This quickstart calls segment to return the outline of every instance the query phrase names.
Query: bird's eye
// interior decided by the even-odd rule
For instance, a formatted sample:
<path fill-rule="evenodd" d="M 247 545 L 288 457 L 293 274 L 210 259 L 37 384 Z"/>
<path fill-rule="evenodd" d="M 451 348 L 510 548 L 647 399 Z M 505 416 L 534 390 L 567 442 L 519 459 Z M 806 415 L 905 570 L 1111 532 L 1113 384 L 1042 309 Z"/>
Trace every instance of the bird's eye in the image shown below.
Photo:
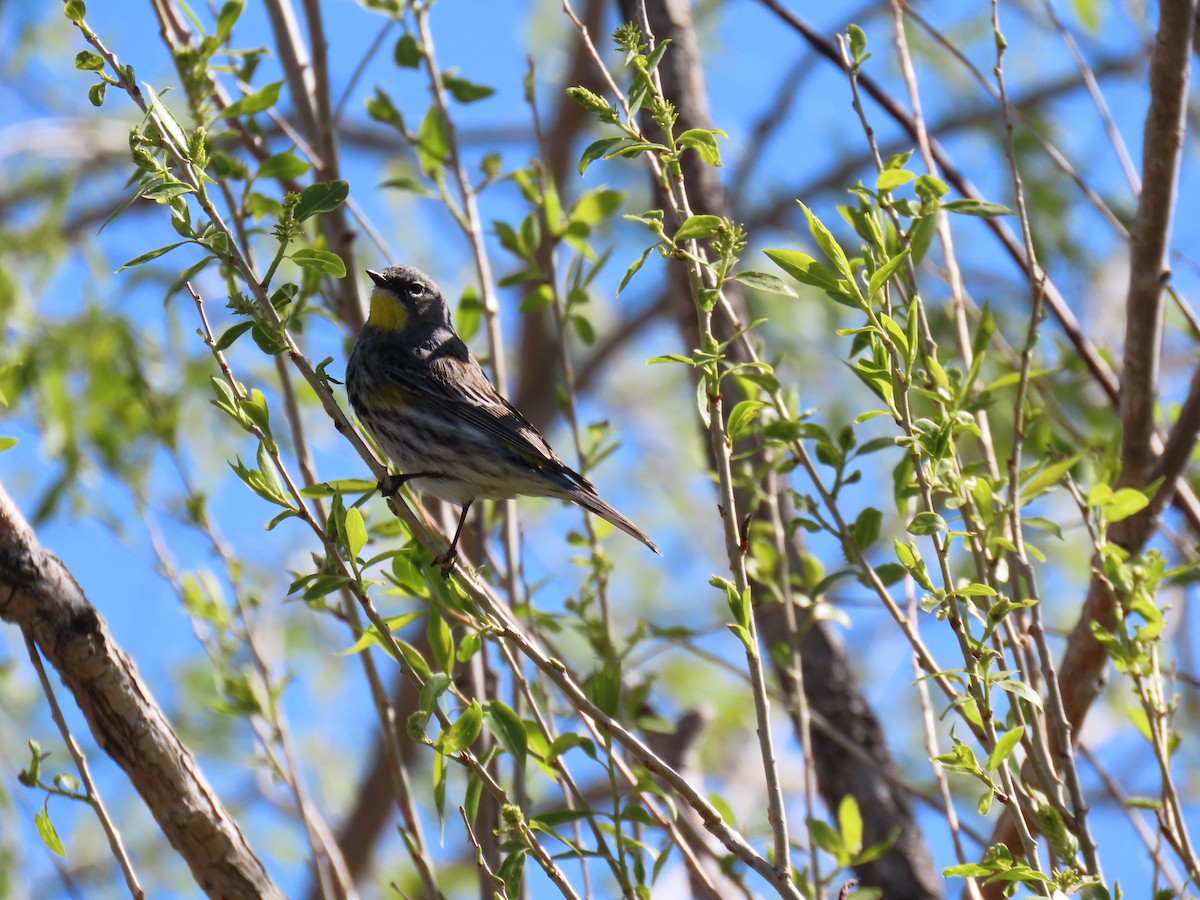
<path fill-rule="evenodd" d="M 425 287 L 423 285 L 416 283 L 408 285 L 408 292 L 411 297 L 416 298 L 420 297 L 426 293 Z"/>

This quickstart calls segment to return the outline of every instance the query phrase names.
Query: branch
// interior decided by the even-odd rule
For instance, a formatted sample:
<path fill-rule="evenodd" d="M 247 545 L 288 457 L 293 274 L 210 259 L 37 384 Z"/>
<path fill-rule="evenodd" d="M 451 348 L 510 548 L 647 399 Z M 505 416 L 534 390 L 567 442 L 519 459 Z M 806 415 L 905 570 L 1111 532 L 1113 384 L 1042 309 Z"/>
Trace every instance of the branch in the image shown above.
<path fill-rule="evenodd" d="M 1196 0 L 1164 0 L 1160 15 L 1158 38 L 1151 64 L 1151 102 L 1146 121 L 1142 196 L 1131 238 L 1131 271 L 1127 310 L 1126 355 L 1122 391 L 1123 438 L 1121 483 L 1145 489 L 1155 472 L 1165 477 L 1150 505 L 1137 514 L 1112 525 L 1108 538 L 1132 555 L 1140 554 L 1158 526 L 1165 504 L 1191 494 L 1177 479 L 1190 459 L 1200 425 L 1200 372 L 1194 373 L 1184 406 L 1155 467 L 1156 445 L 1152 406 L 1156 389 L 1159 341 L 1161 330 L 1161 292 L 1166 272 L 1166 253 L 1183 130 L 1183 119 Z M 1105 578 L 1093 577 L 1079 618 L 1070 634 L 1057 677 L 1072 738 L 1078 737 L 1083 721 L 1107 682 L 1108 655 L 1091 631 L 1093 621 L 1110 630 L 1114 629 L 1117 599 Z M 1009 835 L 1002 824 L 992 840 L 1004 842 Z M 1051 752 L 1058 753 L 1058 734 L 1051 732 Z"/>
<path fill-rule="evenodd" d="M 866 749 L 878 767 L 846 765 L 847 753 L 822 734 L 812 734 L 812 750 L 818 776 L 818 788 L 829 807 L 834 809 L 846 793 L 854 794 L 870 826 L 864 840 L 882 839 L 895 827 L 901 832 L 897 844 L 878 860 L 856 867 L 856 873 L 865 884 L 886 886 L 897 896 L 936 897 L 936 877 L 922 836 L 911 815 L 907 797 L 880 773 L 894 769 L 882 728 L 855 679 L 844 650 L 821 621 L 806 622 L 801 635 L 787 626 L 786 616 L 774 615 L 774 604 L 764 604 L 754 610 L 764 647 L 779 644 L 795 649 L 799 666 L 776 665 L 776 674 L 789 697 L 789 707 L 795 709 L 806 700 L 814 714 L 836 724 L 835 729 Z M 674 42 L 657 70 L 679 113 L 679 129 L 712 127 L 698 54 L 685 52 L 695 45 L 694 25 L 685 4 L 657 2 L 647 5 L 657 40 L 670 39 Z M 685 154 L 681 162 L 693 213 L 728 214 L 728 201 L 717 170 L 700 163 L 694 154 Z M 668 295 L 686 347 L 702 346 L 692 291 L 682 267 L 670 267 Z M 713 332 L 721 341 L 736 333 L 751 318 L 735 282 L 724 285 L 729 304 L 714 309 Z M 737 489 L 733 508 L 766 512 L 749 492 Z M 622 0 L 623 18 L 638 20 L 640 3 Z M 787 549 L 791 571 L 801 571 L 797 546 L 789 541 Z M 735 359 L 746 350 L 736 341 L 729 352 Z M 729 393 L 727 408 L 742 397 Z M 801 684 L 809 686 L 802 698 Z"/>
<path fill-rule="evenodd" d="M 98 744 L 124 769 L 172 846 L 184 857 L 200 887 L 211 897 L 253 896 L 279 899 L 283 897 L 202 774 L 194 756 L 179 739 L 130 660 L 114 642 L 103 619 L 61 561 L 41 547 L 26 520 L 0 484 L 0 618 L 21 627 L 35 641 L 42 656 L 52 664 L 81 709 Z"/>
<path fill-rule="evenodd" d="M 1155 460 L 1150 441 L 1154 432 L 1154 406 L 1157 387 L 1163 313 L 1162 290 L 1169 275 L 1168 246 L 1183 139 L 1192 34 L 1197 5 L 1195 0 L 1162 0 L 1156 43 L 1149 68 L 1150 103 L 1145 122 L 1143 144 L 1143 188 L 1130 239 L 1130 277 L 1126 306 L 1127 316 L 1122 383 L 1122 471 L 1120 484 L 1144 488 Z"/>
<path fill-rule="evenodd" d="M 1057 288 L 1040 269 L 1031 268 L 1020 241 L 1005 224 L 996 218 L 986 218 L 984 223 L 998 238 L 1008 254 L 1028 277 L 1045 281 L 1045 302 L 1059 322 L 1062 329 L 1095 379 L 1114 403 L 1118 402 L 1119 384 L 1116 375 L 1084 334 L 1074 314 Z M 775 0 L 758 0 L 796 31 L 819 53 L 844 72 L 845 66 L 834 44 Z M 916 125 L 902 106 L 865 73 L 859 73 L 858 84 L 915 142 L 919 139 Z M 981 200 L 979 192 L 952 163 L 943 148 L 937 142 L 931 142 L 933 155 L 945 178 L 963 197 Z"/>
<path fill-rule="evenodd" d="M 1054 283 L 1044 271 L 1031 269 L 1019 240 L 999 218 L 988 218 L 983 221 L 1028 278 L 1039 280 L 1043 286 L 1045 303 L 1058 321 L 1060 328 L 1073 346 L 1093 378 L 1115 406 L 1120 404 L 1120 385 L 1116 374 L 1083 332 L 1079 322 Z M 844 71 L 844 65 L 835 46 L 775 0 L 758 0 L 796 31 L 820 53 Z M 917 140 L 916 126 L 903 108 L 869 76 L 859 73 L 858 83 L 913 140 Z M 932 142 L 933 155 L 946 181 L 964 197 L 979 200 L 983 199 L 978 191 L 953 164 L 940 144 Z M 1200 501 L 1187 485 L 1180 484 L 1172 502 L 1184 516 L 1193 532 L 1200 536 Z M 1151 435 L 1151 448 L 1158 453 L 1157 436 Z"/>

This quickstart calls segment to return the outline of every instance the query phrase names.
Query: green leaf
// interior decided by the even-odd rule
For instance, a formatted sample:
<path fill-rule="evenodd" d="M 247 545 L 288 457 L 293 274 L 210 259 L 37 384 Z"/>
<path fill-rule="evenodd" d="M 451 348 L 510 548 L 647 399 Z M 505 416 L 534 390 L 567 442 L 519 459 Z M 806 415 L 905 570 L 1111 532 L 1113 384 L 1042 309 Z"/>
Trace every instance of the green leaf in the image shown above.
<path fill-rule="evenodd" d="M 416 69 L 421 65 L 422 57 L 422 48 L 414 36 L 406 33 L 397 40 L 394 50 L 393 57 L 398 67 Z"/>
<path fill-rule="evenodd" d="M 435 743 L 436 748 L 442 753 L 448 755 L 460 752 L 470 746 L 478 737 L 482 728 L 483 711 L 478 702 L 473 700 L 470 706 L 462 712 L 452 725 L 438 739 Z"/>
<path fill-rule="evenodd" d="M 1049 464 L 1022 486 L 1021 495 L 1022 504 L 1027 503 L 1042 493 L 1058 485 L 1069 471 L 1079 460 L 1081 456 L 1077 455 Z"/>
<path fill-rule="evenodd" d="M 449 151 L 449 143 L 442 115 L 437 105 L 433 104 L 429 108 L 418 129 L 415 146 L 422 172 L 431 177 L 445 166 Z"/>
<path fill-rule="evenodd" d="M 432 656 L 439 669 L 445 672 L 450 672 L 453 666 L 454 658 L 454 637 L 448 625 L 436 609 L 431 609 L 427 620 L 426 635 Z"/>
<path fill-rule="evenodd" d="M 69 20 L 76 23 L 82 22 L 86 14 L 86 6 L 83 0 L 69 0 L 64 6 L 64 13 Z"/>
<path fill-rule="evenodd" d="M 107 86 L 107 82 L 101 81 L 91 86 L 88 91 L 88 98 L 90 103 L 95 107 L 100 107 L 103 103 L 106 94 Z"/>
<path fill-rule="evenodd" d="M 1127 487 L 1117 490 L 1105 505 L 1105 514 L 1107 521 L 1111 523 L 1125 519 L 1147 507 L 1150 501 L 1144 493 L 1134 488 Z"/>
<path fill-rule="evenodd" d="M 882 192 L 887 191 L 891 191 L 913 180 L 915 177 L 914 173 L 904 169 L 885 169 L 878 174 L 876 184 L 876 189 Z"/>
<path fill-rule="evenodd" d="M 738 403 L 730 413 L 727 425 L 727 434 L 730 439 L 736 439 L 750 424 L 756 416 L 759 410 L 766 406 L 764 402 L 753 400 L 745 400 Z"/>
<path fill-rule="evenodd" d="M 544 754 L 546 761 L 551 763 L 568 750 L 577 747 L 581 749 L 592 759 L 597 759 L 597 753 L 594 744 L 590 739 L 573 732 L 568 732 L 559 735 L 549 746 Z M 532 726 L 536 723 L 528 723 Z"/>
<path fill-rule="evenodd" d="M 75 58 L 75 67 L 80 70 L 85 71 L 102 71 L 105 67 L 106 63 L 103 57 L 97 54 L 84 50 L 77 54 Z"/>
<path fill-rule="evenodd" d="M 945 211 L 981 217 L 990 217 L 1005 216 L 1015 214 L 1007 207 L 999 204 L 971 199 L 960 199 L 945 203 L 941 206 Z"/>
<path fill-rule="evenodd" d="M 821 849 L 840 859 L 845 853 L 840 835 L 827 823 L 822 820 L 813 818 L 808 822 L 813 842 Z"/>
<path fill-rule="evenodd" d="M 639 271 L 648 256 L 654 248 L 652 244 L 642 252 L 638 259 L 631 264 L 620 281 L 616 293 L 618 297 L 622 291 L 637 271 Z"/>
<path fill-rule="evenodd" d="M 346 656 L 358 653 L 373 645 L 382 645 L 378 630 L 374 625 L 370 625 L 350 648 L 339 652 L 338 656 Z M 390 633 L 397 632 L 424 614 L 420 612 L 410 612 L 385 619 L 384 621 Z M 430 684 L 430 680 L 426 680 L 426 687 Z"/>
<path fill-rule="evenodd" d="M 407 191 L 423 196 L 431 196 L 431 192 L 423 185 L 415 179 L 407 176 L 401 176 L 384 181 L 379 185 L 381 187 Z"/>
<path fill-rule="evenodd" d="M 976 863 L 967 863 L 944 868 L 943 873 L 944 877 L 978 878 L 992 874 L 995 870 L 991 867 Z"/>
<path fill-rule="evenodd" d="M 58 855 L 65 858 L 67 854 L 63 845 L 48 814 L 48 796 L 42 808 L 35 816 L 35 824 L 37 832 L 42 841 L 49 850 Z"/>
<path fill-rule="evenodd" d="M 504 748 L 513 758 L 518 768 L 523 769 L 527 761 L 528 736 L 523 723 L 514 711 L 500 700 L 491 700 L 487 705 L 487 718 L 490 730 Z"/>
<path fill-rule="evenodd" d="M 337 278 L 343 278 L 346 274 L 345 264 L 339 256 L 331 251 L 311 248 L 303 248 L 288 256 L 292 261 L 303 268 L 315 271 L 321 274 L 330 274 Z"/>
<path fill-rule="evenodd" d="M 740 625 L 731 623 L 726 626 L 739 640 L 742 644 L 745 652 L 752 657 L 757 655 L 753 640 L 746 628 Z"/>
<path fill-rule="evenodd" d="M 571 222 L 577 222 L 589 225 L 597 224 L 607 218 L 620 207 L 625 197 L 625 192 L 607 189 L 596 189 L 585 193 L 581 196 L 572 209 L 568 217 Z"/>
<path fill-rule="evenodd" d="M 733 276 L 733 279 L 754 289 L 793 298 L 798 297 L 798 293 L 779 277 L 771 274 L 754 271 L 743 271 Z"/>
<path fill-rule="evenodd" d="M 254 326 L 255 322 L 251 320 L 240 322 L 235 324 L 226 330 L 216 342 L 214 350 L 223 351 L 227 349 L 244 333 Z"/>
<path fill-rule="evenodd" d="M 621 677 L 619 669 L 616 664 L 609 664 L 596 669 L 584 681 L 582 686 L 588 698 L 605 714 L 611 717 L 617 715 L 621 704 Z"/>
<path fill-rule="evenodd" d="M 187 148 L 189 142 L 178 121 L 161 100 L 156 91 L 147 82 L 142 82 L 143 91 L 148 99 L 152 115 L 156 117 L 162 128 L 180 150 Z"/>
<path fill-rule="evenodd" d="M 596 336 L 594 327 L 589 319 L 582 315 L 575 314 L 571 316 L 569 321 L 581 342 L 587 346 L 594 344 Z"/>
<path fill-rule="evenodd" d="M 434 673 L 427 678 L 421 688 L 418 700 L 418 709 L 422 712 L 428 714 L 432 713 L 439 697 L 449 689 L 453 683 L 453 679 L 446 673 Z"/>
<path fill-rule="evenodd" d="M 269 415 L 269 410 L 264 394 L 255 387 L 246 398 L 241 401 L 240 406 L 241 411 L 266 435 L 270 436 Z"/>
<path fill-rule="evenodd" d="M 880 510 L 872 507 L 867 507 L 860 512 L 855 521 L 849 527 L 850 536 L 856 546 L 861 550 L 865 550 L 878 539 L 881 530 L 882 514 Z"/>
<path fill-rule="evenodd" d="M 668 38 L 659 41 L 651 53 L 646 59 L 646 72 L 652 72 L 656 69 L 672 41 Z"/>
<path fill-rule="evenodd" d="M 908 241 L 914 264 L 918 264 L 922 261 L 930 246 L 937 230 L 938 217 L 935 213 L 920 217 L 911 227 L 908 234 Z"/>
<path fill-rule="evenodd" d="M 188 193 L 195 193 L 194 188 L 187 184 L 177 180 L 172 179 L 149 184 L 141 192 L 142 197 L 161 203 L 165 202 Z"/>
<path fill-rule="evenodd" d="M 945 521 L 939 514 L 928 511 L 917 513 L 907 527 L 908 532 L 915 535 L 930 535 L 946 531 L 948 526 Z"/>
<path fill-rule="evenodd" d="M 987 766 L 988 770 L 996 770 L 1019 743 L 1024 733 L 1024 726 L 1018 726 L 1003 733 L 998 739 L 988 760 Z"/>
<path fill-rule="evenodd" d="M 129 261 L 116 270 L 118 273 L 145 263 L 159 257 L 184 244 L 190 242 L 186 241 L 180 241 L 145 253 Z"/>
<path fill-rule="evenodd" d="M 375 482 L 362 479 L 342 479 L 318 483 L 300 489 L 300 494 L 307 498 L 332 496 L 339 493 L 348 494 L 359 494 L 372 490 L 377 487 Z"/>
<path fill-rule="evenodd" d="M 918 197 L 924 201 L 935 201 L 949 192 L 949 188 L 941 179 L 929 174 L 924 174 L 917 177 L 914 189 Z"/>
<path fill-rule="evenodd" d="M 366 99 L 365 108 L 369 117 L 384 124 L 391 126 L 404 133 L 404 121 L 401 114 L 394 104 L 389 95 L 377 87 L 373 97 Z"/>
<path fill-rule="evenodd" d="M 220 116 L 227 119 L 261 112 L 275 105 L 278 99 L 283 82 L 279 81 L 266 85 L 261 89 L 241 98 L 221 111 Z"/>
<path fill-rule="evenodd" d="M 874 296 L 904 262 L 910 254 L 910 248 L 905 248 L 902 252 L 892 257 L 875 271 L 869 278 L 868 289 L 869 296 Z"/>
<path fill-rule="evenodd" d="M 928 573 L 928 569 L 915 545 L 911 543 L 903 543 L 897 539 L 894 543 L 895 552 L 900 563 L 923 589 L 927 591 L 933 591 L 934 587 Z"/>
<path fill-rule="evenodd" d="M 811 233 L 821 250 L 834 265 L 835 270 L 844 278 L 853 283 L 854 274 L 845 253 L 826 226 L 816 217 L 806 205 L 799 203 L 805 214 Z"/>
<path fill-rule="evenodd" d="M 475 83 L 468 80 L 447 74 L 443 74 L 443 83 L 457 102 L 465 104 L 473 103 L 491 96 L 495 93 L 495 89 L 489 86 Z"/>
<path fill-rule="evenodd" d="M 857 801 L 853 794 L 845 794 L 839 804 L 837 814 L 842 845 L 851 856 L 855 855 L 862 849 L 863 827 L 863 821 Z"/>
<path fill-rule="evenodd" d="M 477 333 L 481 323 L 483 310 L 482 302 L 477 290 L 474 286 L 468 285 L 464 290 L 455 312 L 455 322 L 456 330 L 463 341 L 468 341 Z"/>
<path fill-rule="evenodd" d="M 346 510 L 344 525 L 348 551 L 352 557 L 358 557 L 367 541 L 367 533 L 364 521 L 360 509 L 352 506 Z"/>
<path fill-rule="evenodd" d="M 18 441 L 18 438 L 12 437 L 0 437 L 0 452 L 6 451 L 17 445 Z"/>
<path fill-rule="evenodd" d="M 496 875 L 501 881 L 503 890 L 496 892 L 496 896 L 510 898 L 522 897 L 522 885 L 524 881 L 524 864 L 526 860 L 528 851 L 523 847 L 509 853 L 503 860 L 497 870 Z"/>
<path fill-rule="evenodd" d="M 835 292 L 840 290 L 837 277 L 826 267 L 807 254 L 799 251 L 780 249 L 765 249 L 763 252 L 797 281 L 828 291 Z"/>
<path fill-rule="evenodd" d="M 676 242 L 704 238 L 714 235 L 723 224 L 722 218 L 714 215 L 694 215 L 687 218 L 680 226 L 673 237 Z"/>
<path fill-rule="evenodd" d="M 295 218 L 299 223 L 314 215 L 331 211 L 340 206 L 347 199 L 349 188 L 348 182 L 340 180 L 313 184 L 301 191 L 299 201 L 295 209 Z"/>
<path fill-rule="evenodd" d="M 861 27 L 855 24 L 849 24 L 847 31 L 852 59 L 860 63 L 865 60 L 865 56 L 867 43 L 864 31 Z"/>
<path fill-rule="evenodd" d="M 228 0 L 223 5 L 218 15 L 215 30 L 215 37 L 219 43 L 224 43 L 230 35 L 233 27 L 243 11 L 243 0 Z"/>
<path fill-rule="evenodd" d="M 679 146 L 685 148 L 690 148 L 696 151 L 704 162 L 711 166 L 718 167 L 722 165 L 716 138 L 718 134 L 724 136 L 724 133 L 716 130 L 702 129 L 690 129 L 677 136 L 676 141 Z"/>
<path fill-rule="evenodd" d="M 1043 700 L 1036 692 L 1025 683 L 1014 679 L 1004 679 L 992 682 L 992 686 L 1000 688 L 1029 702 L 1039 712 L 1043 707 Z"/>
<path fill-rule="evenodd" d="M 304 175 L 310 168 L 309 163 L 299 158 L 291 151 L 287 151 L 269 157 L 260 164 L 256 177 L 262 178 L 293 179 Z"/>
<path fill-rule="evenodd" d="M 997 596 L 997 591 L 989 585 L 978 583 L 973 583 L 966 586 L 955 588 L 951 593 L 961 597 L 992 596 Z"/>
<path fill-rule="evenodd" d="M 605 158 L 611 149 L 630 141 L 630 139 L 621 137 L 612 137 L 597 140 L 588 146 L 581 156 L 579 167 L 579 174 L 583 175 L 590 164 L 598 159 Z"/>
<path fill-rule="evenodd" d="M 542 283 L 535 286 L 533 290 L 524 297 L 519 305 L 519 311 L 527 314 L 537 312 L 553 305 L 555 298 L 554 288 L 549 283 Z"/>

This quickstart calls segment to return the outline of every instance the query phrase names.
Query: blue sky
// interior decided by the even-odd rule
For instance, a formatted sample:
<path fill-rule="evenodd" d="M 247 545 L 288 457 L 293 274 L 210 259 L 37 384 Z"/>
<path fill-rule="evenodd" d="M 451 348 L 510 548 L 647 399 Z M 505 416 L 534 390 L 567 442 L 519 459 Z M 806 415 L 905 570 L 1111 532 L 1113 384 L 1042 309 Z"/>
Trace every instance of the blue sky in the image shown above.
<path fill-rule="evenodd" d="M 718 629 L 705 647 L 732 660 L 720 596 L 705 585 L 723 546 L 717 529 L 681 526 L 711 508 L 697 450 L 684 474 L 651 464 L 663 445 L 651 432 L 657 421 L 686 426 L 692 403 L 681 369 L 641 364 L 650 355 L 680 351 L 673 330 L 663 325 L 630 346 L 596 395 L 583 401 L 583 420 L 609 419 L 624 445 L 593 477 L 607 499 L 650 532 L 666 553 L 661 563 L 619 534 L 608 542 L 617 565 L 613 596 L 659 596 L 650 614 L 660 624 L 705 622 Z M 228 540 L 255 553 L 267 625 L 281 642 L 312 648 L 288 693 L 288 713 L 308 750 L 344 759 L 346 775 L 322 785 L 332 819 L 347 799 L 374 721 L 358 680 L 334 674 L 349 637 L 283 603 L 276 569 L 304 565 L 308 538 L 294 522 L 264 536 L 262 525 L 272 514 L 224 471 L 224 459 L 254 454 L 236 433 L 213 418 L 215 459 L 193 452 L 188 459 L 212 487 L 213 508 Z M 176 706 L 186 700 L 184 662 L 198 653 L 189 625 L 168 585 L 155 573 L 154 554 L 126 491 L 100 471 L 85 484 L 86 513 L 58 515 L 38 530 L 42 542 L 64 559 L 177 722 L 204 729 L 206 716 Z M 498 89 L 494 98 L 455 110 L 465 135 L 526 123 L 521 85 L 528 52 L 537 60 L 543 106 L 550 107 L 549 85 L 565 65 L 565 23 L 556 3 L 441 1 L 432 19 L 442 66 Z M 163 306 L 161 285 L 115 270 L 123 261 L 171 239 L 164 218 L 121 219 L 53 267 L 48 259 L 23 259 L 17 273 L 42 318 L 71 316 L 86 302 L 116 304 L 157 337 L 189 342 L 195 323 L 179 297 Z M 113 90 L 100 114 L 86 103 L 87 77 L 69 64 L 83 43 L 57 7 L 0 6 L 0 55 L 12 51 L 0 89 L 0 127 L 12 137 L 82 119 L 136 121 L 129 105 Z M 709 11 L 702 40 L 714 123 L 729 133 L 721 148 L 731 174 L 753 142 L 753 126 L 804 47 L 760 5 L 741 0 Z M 429 269 L 453 297 L 473 278 L 466 245 L 436 204 L 378 188 L 404 154 L 397 150 L 346 155 L 345 171 L 354 199 L 381 228 L 397 259 L 386 259 L 363 239 L 357 245 L 363 267 L 408 260 Z M 864 148 L 844 77 L 821 62 L 804 75 L 787 121 L 767 146 L 749 196 L 758 201 L 800 187 Z M 889 721 L 888 710 L 912 711 L 909 661 L 889 621 L 850 588 L 852 628 L 842 634 L 855 649 L 869 693 L 893 731 L 892 750 L 911 762 L 924 754 L 907 721 Z M 1087 329 L 1110 340 L 1120 337 L 1113 304 L 1124 291 L 1120 244 L 1095 213 L 1073 198 L 1057 225 L 1113 259 L 1111 271 L 1097 274 L 1050 253 L 1047 262 Z M 1081 171 L 1121 210 L 1132 204 L 1094 107 L 1076 91 L 1049 108 L 1055 140 Z M 553 610 L 580 579 L 560 534 L 579 523 L 577 511 L 541 501 L 522 502 L 528 581 L 544 584 L 536 596 Z M 114 51 L 161 91 L 176 80 L 148 13 L 96 2 L 88 21 Z M 1056 37 L 1015 9 L 1004 9 L 1010 94 L 1072 70 Z M 55 473 L 56 463 L 32 426 L 28 409 L 18 406 L 3 428 L 21 442 L 0 457 L 0 480 L 27 510 Z M 652 260 L 618 300 L 615 285 L 645 242 L 639 225 L 620 221 L 604 239 L 618 247 L 600 283 L 602 323 L 653 298 L 663 269 Z M 956 223 L 959 248 L 973 291 L 1019 310 L 1011 265 L 974 221 Z M 325 4 L 335 96 L 340 96 L 382 20 L 352 2 Z M 420 74 L 396 71 L 385 48 L 348 99 L 349 119 L 361 124 L 363 103 L 377 85 L 386 87 L 411 123 L 419 120 L 429 100 Z M 989 198 L 1010 203 L 1005 171 L 992 138 L 958 134 L 945 141 L 950 154 Z M 922 65 L 925 114 L 931 122 L 980 103 L 981 92 L 948 62 Z M 259 801 L 249 770 L 202 751 L 202 763 L 221 794 L 247 808 L 249 832 L 279 824 L 279 815 Z M 1092 61 L 1128 53 L 1146 38 L 1146 26 L 1116 6 L 1104 8 L 1102 30 L 1089 34 L 1063 9 Z M 994 64 L 983 9 L 938 2 L 928 12 L 987 73 Z M 366 477 L 363 468 L 316 410 L 308 412 L 320 478 Z M 832 405 L 848 391 L 831 356 L 801 362 L 803 405 Z M 1116 82 L 1107 97 L 1135 160 L 1140 158 L 1142 95 L 1136 77 Z M 134 834 L 153 828 L 122 778 L 87 742 L 104 790 Z M 213 566 L 203 542 L 161 509 L 154 514 L 183 570 Z M 828 329 L 808 333 L 804 324 L 831 314 L 776 308 L 782 336 L 814 355 L 829 350 Z M 573 187 L 619 186 L 648 206 L 640 171 L 630 165 L 596 164 Z M 868 69 L 899 94 L 888 21 L 862 19 L 875 54 Z M 0 191 L 10 186 L 22 165 L 68 166 L 75 151 L 50 146 L 0 160 Z M 48 892 L 60 889 L 22 812 L 23 875 Z M 41 799 L 14 783 L 26 735 L 7 733 L 0 742 L 6 792 L 32 809 Z M 1098 709 L 1092 726 L 1110 765 L 1127 772 L 1137 738 L 1106 739 L 1113 713 Z M 286 891 L 306 884 L 293 849 L 282 842 L 262 850 Z M 345 360 L 346 335 L 327 325 L 304 335 L 309 358 Z M 68 842 L 98 842 L 91 823 L 57 800 L 51 807 Z M 1145 854 L 1108 852 L 1107 873 L 1131 883 L 1146 884 Z M 1122 814 L 1104 805 L 1094 816 L 1103 846 L 1118 849 L 1130 839 Z M 794 9 L 831 35 L 851 21 L 843 7 L 795 3 Z M 484 220 L 518 216 L 516 191 L 504 184 L 484 194 Z M 271 376 L 260 354 L 246 341 L 229 358 L 246 381 Z M 920 818 L 940 866 L 952 863 L 944 824 L 922 811 Z M 252 4 L 234 34 L 239 45 L 262 43 L 264 14 Z M 470 159 L 499 148 L 511 165 L 529 158 L 528 141 L 472 144 Z M 768 229 L 753 235 L 754 247 L 804 245 L 803 235 Z M 177 490 L 171 466 L 158 458 L 150 482 L 164 497 Z M 106 196 L 120 180 L 73 181 L 76 198 Z M 1176 247 L 1187 255 L 1200 227 L 1187 217 L 1176 225 Z M 506 293 L 503 323 L 510 339 L 517 333 L 519 297 Z M 7 630 L 0 657 L 23 669 L 19 637 Z M 866 473 L 860 503 L 889 486 L 890 474 Z M 202 280 L 213 315 L 226 324 L 218 283 Z M 37 23 L 38 51 L 14 52 L 30 20 Z M 825 194 L 812 201 L 818 214 L 833 223 L 836 196 Z M 1197 273 L 1181 261 L 1175 281 L 1186 293 L 1197 284 Z M 314 719 L 308 710 L 335 706 L 343 716 L 336 724 Z M 189 892 L 178 871 L 152 893 Z M 489 245 L 498 275 L 514 268 L 493 239 Z M 1050 584 L 1067 595 L 1079 592 L 1078 571 Z M 818 540 L 812 549 L 833 569 L 838 549 Z M 883 144 L 898 132 L 869 106 Z M 47 720 L 37 720 L 36 734 L 45 746 L 58 743 Z M 244 726 L 230 737 L 244 759 L 252 749 Z M 1195 195 L 1190 148 L 1180 196 Z M 645 609 L 622 603 L 617 617 L 628 625 Z M 549 435 L 565 456 L 571 440 L 558 426 Z M 766 259 L 748 250 L 748 268 L 771 270 Z M 181 251 L 162 260 L 180 268 L 192 261 Z M 268 57 L 257 83 L 277 80 Z M 665 654 L 663 667 L 689 664 L 677 654 Z M 788 742 L 786 761 L 798 768 L 799 751 Z M 646 397 L 665 398 L 666 412 L 647 403 Z M 918 49 L 929 46 L 914 30 L 909 38 Z M 1168 344 L 1182 356 L 1191 349 L 1182 341 Z M 930 278 L 933 299 L 945 292 Z M 169 378 L 169 357 L 157 369 Z"/>

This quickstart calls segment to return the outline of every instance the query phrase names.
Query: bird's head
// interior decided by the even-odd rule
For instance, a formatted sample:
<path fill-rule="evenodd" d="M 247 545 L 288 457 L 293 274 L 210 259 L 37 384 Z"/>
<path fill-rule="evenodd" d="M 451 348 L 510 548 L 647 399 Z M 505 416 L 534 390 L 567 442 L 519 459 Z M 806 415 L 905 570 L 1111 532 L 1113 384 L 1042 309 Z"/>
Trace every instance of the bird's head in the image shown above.
<path fill-rule="evenodd" d="M 380 272 L 366 270 L 375 285 L 371 295 L 368 324 L 384 331 L 403 331 L 414 328 L 425 330 L 450 325 L 449 312 L 439 287 L 427 274 L 413 267 L 405 265 L 388 266 Z"/>

